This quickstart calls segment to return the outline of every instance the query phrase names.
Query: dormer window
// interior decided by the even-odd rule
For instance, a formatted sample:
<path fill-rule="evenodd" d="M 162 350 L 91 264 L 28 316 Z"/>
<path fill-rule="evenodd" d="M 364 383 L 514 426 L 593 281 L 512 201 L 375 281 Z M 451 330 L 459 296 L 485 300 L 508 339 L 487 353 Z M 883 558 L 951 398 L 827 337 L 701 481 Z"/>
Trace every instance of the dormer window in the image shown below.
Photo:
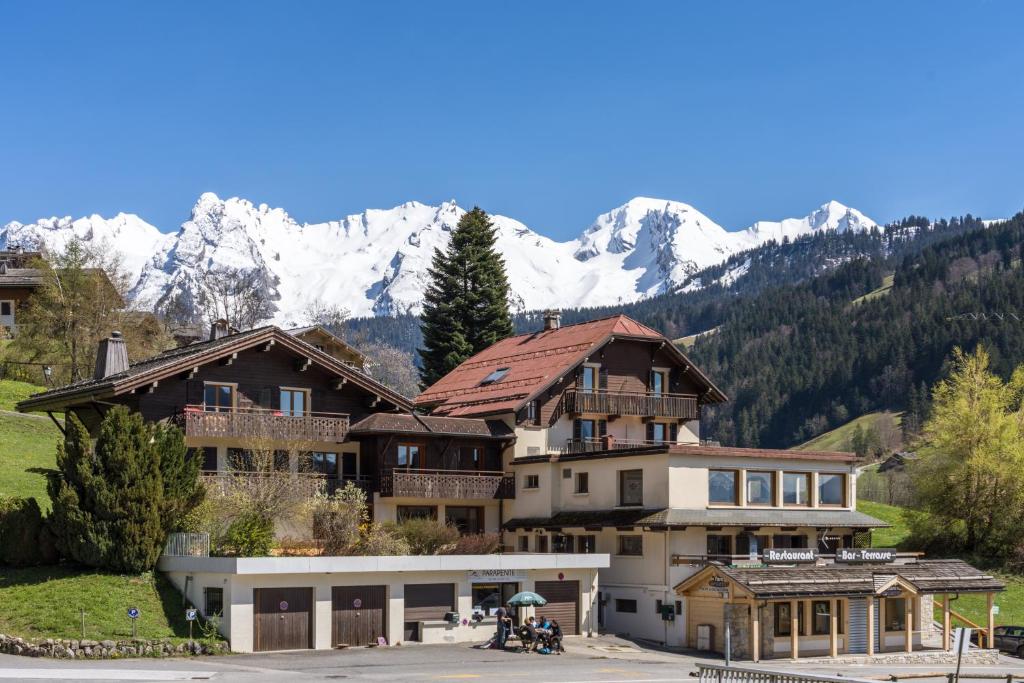
<path fill-rule="evenodd" d="M 480 383 L 481 386 L 492 384 L 497 382 L 504 378 L 510 370 L 507 366 L 503 368 L 498 368 L 486 376 Z"/>

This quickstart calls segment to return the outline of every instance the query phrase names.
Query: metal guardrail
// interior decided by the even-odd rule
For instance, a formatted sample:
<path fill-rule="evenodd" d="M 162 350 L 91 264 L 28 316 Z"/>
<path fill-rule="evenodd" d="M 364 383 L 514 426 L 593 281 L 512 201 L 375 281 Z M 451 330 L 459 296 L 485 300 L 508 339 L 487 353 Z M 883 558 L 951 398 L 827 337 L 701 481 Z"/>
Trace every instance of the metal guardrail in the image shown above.
<path fill-rule="evenodd" d="M 210 553 L 210 538 L 209 533 L 174 532 L 168 535 L 164 550 L 163 555 L 175 557 L 208 557 Z"/>
<path fill-rule="evenodd" d="M 697 664 L 697 671 L 693 674 L 700 683 L 879 683 L 869 679 L 865 679 L 798 672 L 776 671 L 765 669 L 746 667 L 711 664 Z"/>

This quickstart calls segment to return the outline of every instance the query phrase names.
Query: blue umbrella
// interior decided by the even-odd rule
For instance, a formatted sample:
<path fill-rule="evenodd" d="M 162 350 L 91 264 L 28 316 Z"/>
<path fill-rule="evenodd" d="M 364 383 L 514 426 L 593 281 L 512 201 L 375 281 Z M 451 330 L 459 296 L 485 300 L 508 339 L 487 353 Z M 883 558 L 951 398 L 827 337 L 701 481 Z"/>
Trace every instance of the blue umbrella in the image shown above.
<path fill-rule="evenodd" d="M 547 600 L 538 594 L 530 591 L 523 591 L 514 595 L 508 600 L 508 604 L 514 607 L 539 606 L 543 606 L 547 604 Z"/>

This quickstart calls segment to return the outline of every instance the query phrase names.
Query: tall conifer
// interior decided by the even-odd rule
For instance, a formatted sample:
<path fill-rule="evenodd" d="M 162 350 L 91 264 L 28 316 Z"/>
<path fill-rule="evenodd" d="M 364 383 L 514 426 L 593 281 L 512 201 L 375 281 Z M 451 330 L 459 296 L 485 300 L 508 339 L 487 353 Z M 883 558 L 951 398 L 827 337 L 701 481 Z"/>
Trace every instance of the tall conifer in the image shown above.
<path fill-rule="evenodd" d="M 424 386 L 431 385 L 475 353 L 512 334 L 513 329 L 508 304 L 509 287 L 503 257 L 495 250 L 495 230 L 485 211 L 475 206 L 461 218 L 445 251 L 435 250 L 429 272 L 431 281 L 425 293 L 421 324 L 424 345 L 419 351 L 422 362 L 421 379 Z"/>

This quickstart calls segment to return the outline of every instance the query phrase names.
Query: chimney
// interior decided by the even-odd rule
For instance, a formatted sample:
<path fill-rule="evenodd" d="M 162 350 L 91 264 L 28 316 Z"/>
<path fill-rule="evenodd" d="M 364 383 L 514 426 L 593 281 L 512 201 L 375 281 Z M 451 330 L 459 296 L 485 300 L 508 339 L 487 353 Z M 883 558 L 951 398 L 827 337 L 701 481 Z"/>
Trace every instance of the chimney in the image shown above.
<path fill-rule="evenodd" d="M 554 309 L 549 309 L 543 312 L 543 319 L 544 323 L 543 328 L 545 331 L 558 329 L 560 326 L 560 322 L 561 314 L 560 310 Z"/>
<path fill-rule="evenodd" d="M 0 260 L 0 275 L 4 275 L 7 274 L 8 268 L 8 262 L 5 260 Z"/>
<path fill-rule="evenodd" d="M 129 367 L 127 347 L 120 331 L 113 331 L 110 337 L 99 342 L 94 375 L 94 379 L 102 379 L 112 375 L 126 371 Z"/>
<path fill-rule="evenodd" d="M 222 318 L 214 321 L 211 326 L 210 335 L 210 340 L 216 340 L 227 336 L 231 333 L 228 321 Z"/>

